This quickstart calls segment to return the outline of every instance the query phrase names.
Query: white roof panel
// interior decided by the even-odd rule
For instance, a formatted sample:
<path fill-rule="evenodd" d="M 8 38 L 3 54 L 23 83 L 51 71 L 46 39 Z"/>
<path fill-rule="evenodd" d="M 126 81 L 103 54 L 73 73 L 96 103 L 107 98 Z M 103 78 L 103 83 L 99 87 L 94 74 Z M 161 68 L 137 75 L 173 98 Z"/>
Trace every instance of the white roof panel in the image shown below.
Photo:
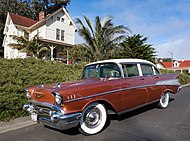
<path fill-rule="evenodd" d="M 151 64 L 155 66 L 156 65 L 151 62 L 146 60 L 140 59 L 111 59 L 109 60 L 105 60 L 94 62 L 88 64 L 86 65 L 91 65 L 99 63 L 108 63 L 109 62 L 110 63 L 111 62 L 119 64 L 120 63 L 131 63 L 129 62 L 133 63 L 132 62 L 142 63 L 146 63 Z"/>

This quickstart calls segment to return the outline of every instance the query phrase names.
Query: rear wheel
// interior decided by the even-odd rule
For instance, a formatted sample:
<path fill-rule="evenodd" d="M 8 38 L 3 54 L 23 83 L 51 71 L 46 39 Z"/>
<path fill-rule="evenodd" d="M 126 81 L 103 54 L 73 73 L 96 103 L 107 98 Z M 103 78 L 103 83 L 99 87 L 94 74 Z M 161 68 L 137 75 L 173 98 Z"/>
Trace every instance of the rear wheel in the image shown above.
<path fill-rule="evenodd" d="M 168 107 L 169 103 L 170 93 L 168 92 L 165 93 L 164 92 L 160 99 L 158 105 L 159 108 L 163 109 L 167 107 Z"/>
<path fill-rule="evenodd" d="M 93 103 L 89 105 L 88 105 L 83 112 L 80 120 L 80 130 L 83 134 L 88 135 L 96 134 L 97 133 L 101 131 L 105 125 L 106 124 L 107 116 L 106 110 L 104 106 L 105 105 L 103 105 L 99 103 Z"/>

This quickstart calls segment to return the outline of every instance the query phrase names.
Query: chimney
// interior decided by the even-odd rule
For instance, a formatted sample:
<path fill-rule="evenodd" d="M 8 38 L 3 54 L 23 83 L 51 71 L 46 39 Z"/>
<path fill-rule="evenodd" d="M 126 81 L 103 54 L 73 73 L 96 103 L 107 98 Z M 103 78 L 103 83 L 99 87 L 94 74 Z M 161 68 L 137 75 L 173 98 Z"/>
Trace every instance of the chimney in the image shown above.
<path fill-rule="evenodd" d="M 45 18 L 45 12 L 43 11 L 42 10 L 39 14 L 39 21 L 40 21 Z"/>

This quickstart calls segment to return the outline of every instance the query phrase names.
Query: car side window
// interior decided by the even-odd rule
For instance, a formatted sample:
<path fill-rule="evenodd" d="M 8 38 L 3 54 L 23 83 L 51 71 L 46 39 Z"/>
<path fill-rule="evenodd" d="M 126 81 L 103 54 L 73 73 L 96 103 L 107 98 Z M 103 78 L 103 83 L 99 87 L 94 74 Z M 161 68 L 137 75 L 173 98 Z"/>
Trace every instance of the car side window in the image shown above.
<path fill-rule="evenodd" d="M 138 69 L 137 64 L 123 64 L 122 66 L 124 74 L 124 77 L 130 77 L 139 76 L 139 72 Z"/>
<path fill-rule="evenodd" d="M 159 70 L 155 67 L 154 66 L 155 74 L 155 75 L 159 75 L 160 74 Z"/>
<path fill-rule="evenodd" d="M 151 65 L 145 64 L 141 64 L 141 68 L 143 76 L 154 75 L 153 69 Z"/>
<path fill-rule="evenodd" d="M 113 78 L 117 78 L 121 77 L 120 69 L 119 68 L 116 64 L 110 63 L 106 64 L 104 64 L 100 65 L 101 75 L 102 78 L 106 76 L 112 77 Z"/>

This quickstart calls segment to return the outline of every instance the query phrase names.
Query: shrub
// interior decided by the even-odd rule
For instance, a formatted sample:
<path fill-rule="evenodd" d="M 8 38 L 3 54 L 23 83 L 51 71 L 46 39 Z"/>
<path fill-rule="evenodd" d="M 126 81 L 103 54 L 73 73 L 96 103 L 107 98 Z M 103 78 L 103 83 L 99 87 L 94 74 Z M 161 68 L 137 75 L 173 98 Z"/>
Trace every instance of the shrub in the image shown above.
<path fill-rule="evenodd" d="M 78 79 L 80 75 L 85 64 L 71 65 L 66 65 L 62 63 L 49 61 L 39 60 L 37 60 L 33 58 L 29 58 L 27 59 L 13 59 L 15 60 L 0 59 L 0 93 L 0 121 L 7 121 L 14 118 L 27 115 L 26 114 L 22 108 L 23 104 L 26 103 L 26 99 L 25 94 L 23 90 L 26 87 L 34 85 L 38 85 L 46 83 L 51 83 L 69 81 L 73 81 Z"/>

